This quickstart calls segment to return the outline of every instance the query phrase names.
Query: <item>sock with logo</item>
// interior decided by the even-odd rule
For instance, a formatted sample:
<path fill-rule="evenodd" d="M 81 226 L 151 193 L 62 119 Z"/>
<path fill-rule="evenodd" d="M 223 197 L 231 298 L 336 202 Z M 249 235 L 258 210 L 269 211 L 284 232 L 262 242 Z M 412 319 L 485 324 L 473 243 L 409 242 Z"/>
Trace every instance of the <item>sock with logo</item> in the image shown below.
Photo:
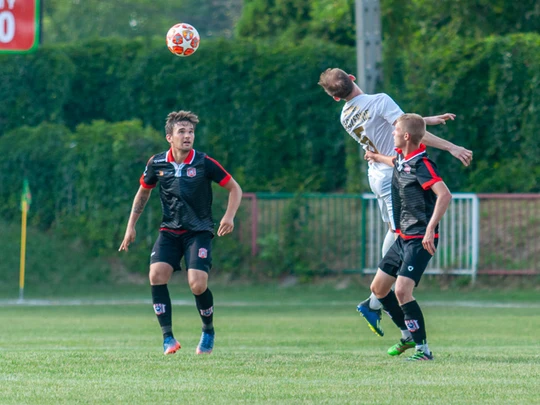
<path fill-rule="evenodd" d="M 196 305 L 203 324 L 202 330 L 207 333 L 214 334 L 213 321 L 213 314 L 214 310 L 213 303 L 213 296 L 210 290 L 207 288 L 203 293 L 199 295 L 195 295 Z"/>
<path fill-rule="evenodd" d="M 161 285 L 151 285 L 153 307 L 162 331 L 164 338 L 173 337 L 172 328 L 172 306 L 167 284 Z"/>
<path fill-rule="evenodd" d="M 404 313 L 398 302 L 395 292 L 392 289 L 385 298 L 379 298 L 379 300 L 382 304 L 385 311 L 390 317 L 397 327 L 402 331 L 407 329 L 404 318 Z"/>
<path fill-rule="evenodd" d="M 425 349 L 430 350 L 427 349 L 425 324 L 423 314 L 416 300 L 414 300 L 401 306 L 403 310 L 405 322 L 407 328 L 411 333 L 413 339 L 417 346 L 425 345 Z"/>

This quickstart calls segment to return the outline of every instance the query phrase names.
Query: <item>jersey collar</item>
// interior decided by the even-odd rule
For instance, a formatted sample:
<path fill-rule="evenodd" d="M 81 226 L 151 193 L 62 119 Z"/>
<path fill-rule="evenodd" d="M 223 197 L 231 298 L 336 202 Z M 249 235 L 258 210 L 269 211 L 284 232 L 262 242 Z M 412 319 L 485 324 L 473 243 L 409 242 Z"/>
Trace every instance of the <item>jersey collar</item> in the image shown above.
<path fill-rule="evenodd" d="M 418 149 L 410 153 L 406 156 L 404 157 L 403 161 L 408 161 L 417 156 L 425 152 L 426 151 L 426 147 L 425 145 L 421 143 Z M 396 152 L 401 155 L 402 153 L 403 155 L 403 150 L 400 148 L 395 148 Z"/>
<path fill-rule="evenodd" d="M 192 149 L 184 160 L 183 163 L 186 164 L 190 164 L 193 162 L 195 155 L 195 151 L 196 150 Z M 167 153 L 167 159 L 166 157 L 167 162 L 174 162 L 174 157 L 172 152 L 172 148 L 170 148 Z"/>

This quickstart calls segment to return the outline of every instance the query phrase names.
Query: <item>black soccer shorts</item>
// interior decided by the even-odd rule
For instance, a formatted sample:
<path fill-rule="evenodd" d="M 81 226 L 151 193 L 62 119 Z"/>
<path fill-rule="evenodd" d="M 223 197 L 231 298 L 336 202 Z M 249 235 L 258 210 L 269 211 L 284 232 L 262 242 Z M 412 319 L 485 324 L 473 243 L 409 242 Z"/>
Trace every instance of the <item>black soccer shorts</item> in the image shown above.
<path fill-rule="evenodd" d="M 383 258 L 379 265 L 380 270 L 394 277 L 401 276 L 410 278 L 414 280 L 417 287 L 420 280 L 429 262 L 433 256 L 422 246 L 422 238 L 412 239 L 405 240 L 399 236 Z M 438 245 L 438 237 L 434 241 L 436 248 Z"/>
<path fill-rule="evenodd" d="M 150 259 L 150 263 L 165 262 L 172 266 L 174 271 L 181 271 L 181 260 L 184 256 L 186 269 L 193 269 L 202 270 L 208 273 L 212 266 L 211 249 L 212 233 L 207 231 L 197 232 L 187 232 L 180 235 L 165 231 L 160 231 L 159 235 L 153 247 Z"/>

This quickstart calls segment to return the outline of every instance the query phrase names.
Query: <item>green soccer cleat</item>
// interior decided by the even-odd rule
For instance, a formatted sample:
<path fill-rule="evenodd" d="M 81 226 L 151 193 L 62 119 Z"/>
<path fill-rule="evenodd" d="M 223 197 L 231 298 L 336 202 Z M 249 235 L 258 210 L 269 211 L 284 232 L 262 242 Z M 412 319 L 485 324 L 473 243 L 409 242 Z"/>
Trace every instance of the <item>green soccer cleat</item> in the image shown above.
<path fill-rule="evenodd" d="M 406 340 L 400 339 L 400 342 L 394 345 L 388 349 L 387 353 L 391 356 L 398 356 L 407 350 L 415 347 L 415 343 L 412 339 L 408 339 Z"/>
<path fill-rule="evenodd" d="M 433 354 L 431 353 L 427 354 L 421 350 L 416 350 L 416 352 L 411 356 L 406 359 L 408 361 L 428 361 L 433 360 Z"/>

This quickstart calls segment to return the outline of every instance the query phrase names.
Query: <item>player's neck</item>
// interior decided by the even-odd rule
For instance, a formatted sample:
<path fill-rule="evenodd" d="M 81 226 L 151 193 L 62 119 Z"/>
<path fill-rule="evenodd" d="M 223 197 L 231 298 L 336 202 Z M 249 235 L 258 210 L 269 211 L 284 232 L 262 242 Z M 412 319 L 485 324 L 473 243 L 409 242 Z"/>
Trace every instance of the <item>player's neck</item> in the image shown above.
<path fill-rule="evenodd" d="M 403 150 L 403 156 L 407 156 L 414 152 L 420 148 L 420 144 L 416 144 L 416 145 L 409 142 L 408 142 L 402 150 Z"/>
<path fill-rule="evenodd" d="M 350 94 L 350 95 L 345 98 L 346 101 L 349 101 L 354 98 L 358 96 L 359 95 L 364 94 L 362 90 L 356 85 L 355 84 L 353 90 Z"/>
<path fill-rule="evenodd" d="M 191 151 L 186 151 L 178 150 L 173 148 L 172 152 L 175 162 L 179 164 L 183 162 L 187 157 Z"/>

